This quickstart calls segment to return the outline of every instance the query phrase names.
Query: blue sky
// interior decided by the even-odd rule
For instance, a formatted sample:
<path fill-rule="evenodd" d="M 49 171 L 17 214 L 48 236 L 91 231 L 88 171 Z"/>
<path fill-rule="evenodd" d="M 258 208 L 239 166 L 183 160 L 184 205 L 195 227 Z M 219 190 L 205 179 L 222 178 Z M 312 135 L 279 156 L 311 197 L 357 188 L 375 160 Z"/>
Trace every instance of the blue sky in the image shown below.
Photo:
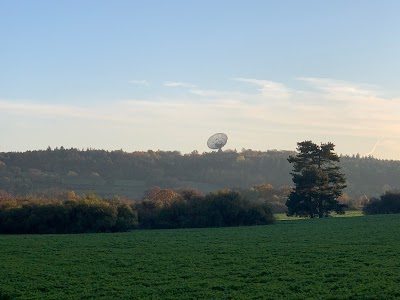
<path fill-rule="evenodd" d="M 226 132 L 229 137 L 227 147 L 233 149 L 294 149 L 298 141 L 310 139 L 316 142 L 333 141 L 342 154 L 372 154 L 380 158 L 400 159 L 400 58 L 400 20 L 398 16 L 400 5 L 398 1 L 183 1 L 8 1 L 0 1 L 0 125 L 3 129 L 0 135 L 0 151 L 19 151 L 59 146 L 85 148 L 123 149 L 129 151 L 152 149 L 190 151 L 206 151 L 206 139 L 214 132 Z"/>

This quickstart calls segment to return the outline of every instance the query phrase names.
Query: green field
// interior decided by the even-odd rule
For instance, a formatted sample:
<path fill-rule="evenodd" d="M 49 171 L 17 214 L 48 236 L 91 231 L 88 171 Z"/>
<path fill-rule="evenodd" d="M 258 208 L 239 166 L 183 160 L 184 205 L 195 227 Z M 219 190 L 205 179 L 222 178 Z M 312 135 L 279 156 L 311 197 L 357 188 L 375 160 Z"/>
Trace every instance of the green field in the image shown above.
<path fill-rule="evenodd" d="M 385 215 L 350 218 L 334 218 L 288 221 L 279 221 L 276 225 L 230 228 L 138 231 L 128 233 L 110 234 L 61 235 L 30 235 L 0 236 L 0 294 L 7 295 L 14 299 L 400 299 L 400 215 Z"/>
<path fill-rule="evenodd" d="M 349 210 L 351 211 L 346 211 L 345 214 L 338 214 L 334 213 L 330 216 L 335 217 L 356 217 L 363 216 L 363 214 L 361 210 Z M 280 221 L 285 220 L 294 220 L 305 219 L 307 218 L 297 217 L 289 217 L 285 214 L 287 213 L 278 213 L 280 214 L 275 214 L 275 218 Z"/>

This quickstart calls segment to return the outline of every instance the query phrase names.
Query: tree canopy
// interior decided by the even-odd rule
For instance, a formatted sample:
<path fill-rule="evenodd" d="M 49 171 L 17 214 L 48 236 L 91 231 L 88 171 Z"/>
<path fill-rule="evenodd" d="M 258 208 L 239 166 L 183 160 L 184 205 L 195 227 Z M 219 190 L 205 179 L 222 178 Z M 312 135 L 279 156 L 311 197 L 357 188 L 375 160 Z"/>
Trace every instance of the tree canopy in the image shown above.
<path fill-rule="evenodd" d="M 195 151 L 185 154 L 175 151 L 153 151 L 139 152 L 109 151 L 90 149 L 85 150 L 60 148 L 51 149 L 45 150 L 0 153 L 0 189 L 15 195 L 27 195 L 33 193 L 40 193 L 50 190 L 73 190 L 80 195 L 92 191 L 103 197 L 119 195 L 129 199 L 142 197 L 145 191 L 155 186 L 163 188 L 195 188 L 205 193 L 226 188 L 238 188 L 245 189 L 262 184 L 271 184 L 275 187 L 279 187 L 291 185 L 291 164 L 287 161 L 288 155 L 295 155 L 295 151 L 280 151 L 276 150 L 260 151 L 242 149 L 241 151 L 227 150 L 220 153 L 199 153 Z M 352 198 L 364 196 L 377 197 L 387 190 L 400 189 L 400 161 L 385 160 L 355 155 L 351 156 L 340 156 L 340 165 L 347 181 L 346 193 Z"/>
<path fill-rule="evenodd" d="M 339 159 L 338 155 L 334 151 L 335 144 L 329 142 L 324 144 L 318 145 L 310 141 L 297 142 L 297 154 L 288 158 L 289 163 L 293 164 L 293 171 L 291 172 L 294 188 L 290 194 L 286 204 L 288 208 L 288 216 L 306 216 L 312 218 L 316 216 L 321 217 L 328 216 L 332 210 L 338 213 L 343 213 L 346 205 L 339 203 L 338 199 L 342 194 L 346 184 L 345 176 L 340 172 Z"/>
<path fill-rule="evenodd" d="M 396 214 L 400 213 L 400 190 L 390 190 L 392 191 L 387 191 L 378 198 L 372 198 L 364 205 L 363 210 L 364 214 L 391 214 L 396 213 Z"/>
<path fill-rule="evenodd" d="M 268 199 L 249 199 L 247 195 L 235 190 L 222 190 L 204 195 L 198 191 L 191 189 L 181 189 L 177 190 L 154 188 L 146 192 L 145 198 L 137 202 L 125 200 L 119 197 L 104 199 L 93 193 L 89 193 L 84 196 L 77 195 L 72 191 L 55 195 L 32 195 L 24 197 L 15 197 L 6 193 L 0 193 L 0 233 L 15 234 L 52 233 L 122 232 L 138 228 L 148 229 L 159 228 L 222 227 L 272 224 L 275 220 L 272 209 Z"/>

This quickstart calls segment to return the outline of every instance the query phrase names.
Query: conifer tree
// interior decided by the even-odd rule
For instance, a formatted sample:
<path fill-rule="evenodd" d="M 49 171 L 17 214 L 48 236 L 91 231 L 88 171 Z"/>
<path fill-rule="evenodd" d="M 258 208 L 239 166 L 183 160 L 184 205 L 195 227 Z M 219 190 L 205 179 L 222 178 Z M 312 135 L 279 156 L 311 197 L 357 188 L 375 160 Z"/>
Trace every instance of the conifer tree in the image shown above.
<path fill-rule="evenodd" d="M 297 142 L 297 149 L 298 153 L 294 156 L 289 156 L 288 161 L 293 164 L 292 179 L 295 186 L 290 194 L 286 204 L 288 208 L 288 216 L 303 216 L 313 218 L 316 216 L 321 217 L 328 216 L 332 210 L 338 213 L 344 213 L 344 208 L 348 206 L 339 203 L 338 197 L 342 195 L 343 190 L 346 186 L 346 180 L 344 174 L 340 173 L 340 168 L 337 164 L 339 161 L 339 157 L 334 151 L 335 144 L 329 142 L 325 144 L 318 145 L 310 141 Z"/>

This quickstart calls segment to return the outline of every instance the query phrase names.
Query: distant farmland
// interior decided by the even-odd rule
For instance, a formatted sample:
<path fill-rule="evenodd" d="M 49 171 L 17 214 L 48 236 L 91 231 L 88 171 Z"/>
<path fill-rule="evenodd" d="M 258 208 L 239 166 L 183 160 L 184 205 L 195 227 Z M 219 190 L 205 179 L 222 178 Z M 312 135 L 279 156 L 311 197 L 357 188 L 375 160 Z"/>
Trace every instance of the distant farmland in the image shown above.
<path fill-rule="evenodd" d="M 228 228 L 140 231 L 114 234 L 57 235 L 32 235 L 0 236 L 0 294 L 5 299 L 114 299 L 273 299 L 394 299 L 400 297 L 400 214 L 350 218 L 334 218 L 288 221 L 279 221 L 276 225 Z"/>

